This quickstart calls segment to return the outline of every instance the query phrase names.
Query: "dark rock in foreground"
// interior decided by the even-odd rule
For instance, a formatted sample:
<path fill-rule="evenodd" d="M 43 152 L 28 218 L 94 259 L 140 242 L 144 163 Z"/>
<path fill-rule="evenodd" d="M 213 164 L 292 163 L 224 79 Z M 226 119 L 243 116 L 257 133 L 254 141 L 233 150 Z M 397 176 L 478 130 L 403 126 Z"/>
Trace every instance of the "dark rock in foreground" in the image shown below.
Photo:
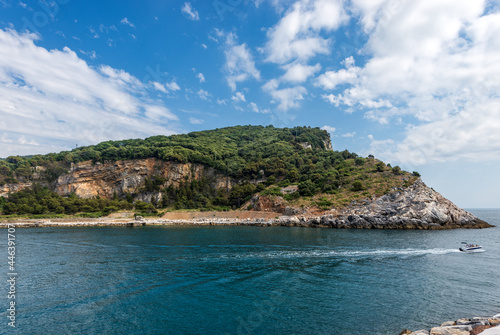
<path fill-rule="evenodd" d="M 500 334 L 500 329 L 498 329 L 500 322 L 500 313 L 492 317 L 476 317 L 469 319 L 459 319 L 455 321 L 449 321 L 445 322 L 438 327 L 434 327 L 428 330 L 427 329 L 415 331 L 411 331 L 406 329 L 401 332 L 400 335 L 404 334 L 419 335 L 477 335 L 483 333 L 486 329 L 495 328 L 488 332 L 492 334 Z"/>

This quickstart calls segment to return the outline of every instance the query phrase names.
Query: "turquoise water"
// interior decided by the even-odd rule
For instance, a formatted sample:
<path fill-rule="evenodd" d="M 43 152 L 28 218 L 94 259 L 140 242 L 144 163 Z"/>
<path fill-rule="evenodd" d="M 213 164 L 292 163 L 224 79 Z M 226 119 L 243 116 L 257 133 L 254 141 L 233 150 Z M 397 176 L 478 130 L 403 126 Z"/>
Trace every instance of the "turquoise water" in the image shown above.
<path fill-rule="evenodd" d="M 461 317 L 500 314 L 500 228 L 477 230 L 419 231 L 345 230 L 275 227 L 146 227 L 135 228 L 49 228 L 17 229 L 17 326 L 15 330 L 7 326 L 6 311 L 8 300 L 2 299 L 0 332 L 4 334 L 344 334 L 398 334 L 403 328 L 422 329 Z M 486 253 L 464 254 L 456 251 L 463 240 L 484 245 Z M 500 210 L 471 210 L 474 214 L 500 227 Z M 0 269 L 4 279 L 8 271 L 6 252 L 2 252 L 5 258 Z M 7 236 L 4 230 L 1 247 L 5 251 Z"/>

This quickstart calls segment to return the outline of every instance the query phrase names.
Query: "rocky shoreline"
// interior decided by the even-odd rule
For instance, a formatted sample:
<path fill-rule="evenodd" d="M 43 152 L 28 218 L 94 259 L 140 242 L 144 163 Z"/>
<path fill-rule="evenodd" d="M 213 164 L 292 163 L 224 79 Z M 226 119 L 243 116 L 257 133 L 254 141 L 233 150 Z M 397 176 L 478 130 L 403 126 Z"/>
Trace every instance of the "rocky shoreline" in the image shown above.
<path fill-rule="evenodd" d="M 481 317 L 465 318 L 454 321 L 449 321 L 445 322 L 439 326 L 424 330 L 412 331 L 405 329 L 399 335 L 411 334 L 412 335 L 476 335 L 480 334 L 485 335 L 500 335 L 500 313 L 491 317 Z"/>
<path fill-rule="evenodd" d="M 273 219 L 255 218 L 240 219 L 236 218 L 204 218 L 182 219 L 147 219 L 140 217 L 133 219 L 108 219 L 110 218 L 69 220 L 62 219 L 44 220 L 13 220 L 0 222 L 0 227 L 7 227 L 8 224 L 13 224 L 19 227 L 41 227 L 98 226 L 125 226 L 134 227 L 141 226 L 164 225 L 168 226 L 179 225 L 208 226 L 275 226 L 298 227 L 325 228 L 350 229 L 389 229 L 430 230 L 438 230 L 458 228 L 486 228 L 492 226 L 484 222 L 470 224 L 466 223 L 452 225 L 435 223 L 416 219 L 405 219 L 392 217 L 383 219 L 366 215 L 351 215 L 344 217 L 335 217 L 332 215 L 325 215 L 316 217 L 294 216 L 279 216 Z"/>

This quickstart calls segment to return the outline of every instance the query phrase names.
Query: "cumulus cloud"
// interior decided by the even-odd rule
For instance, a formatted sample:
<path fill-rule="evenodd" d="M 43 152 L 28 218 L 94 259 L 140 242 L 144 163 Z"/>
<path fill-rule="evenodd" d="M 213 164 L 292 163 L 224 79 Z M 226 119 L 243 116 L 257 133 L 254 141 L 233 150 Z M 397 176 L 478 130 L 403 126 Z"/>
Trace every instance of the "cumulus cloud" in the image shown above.
<path fill-rule="evenodd" d="M 318 63 L 313 66 L 298 63 L 296 64 L 288 64 L 282 67 L 287 71 L 281 78 L 283 81 L 290 82 L 300 83 L 305 82 L 308 78 L 312 76 L 317 72 L 321 70 L 321 65 Z"/>
<path fill-rule="evenodd" d="M 167 93 L 167 91 L 164 85 L 158 82 L 153 82 L 152 84 L 155 89 L 164 93 Z"/>
<path fill-rule="evenodd" d="M 399 143 L 383 140 L 375 142 L 373 149 L 388 147 L 384 153 L 402 161 L 424 162 L 447 160 L 454 158 L 471 159 L 488 159 L 500 157 L 498 146 L 496 147 L 498 132 L 492 129 L 498 125 L 497 103 L 500 98 L 500 40 L 500 15 L 497 9 L 487 9 L 488 1 L 465 0 L 458 2 L 447 0 L 396 1 L 382 0 L 375 1 L 353 0 L 351 4 L 351 13 L 358 18 L 368 38 L 365 45 L 359 47 L 366 60 L 363 65 L 354 66 L 354 58 L 345 60 L 342 69 L 326 71 L 317 78 L 315 85 L 324 89 L 323 99 L 343 108 L 361 110 L 367 119 L 383 124 L 402 123 L 402 117 L 413 124 L 405 130 L 406 138 Z M 419 156 L 419 159 L 411 159 L 408 155 Z M 482 147 L 489 149 L 489 154 L 485 154 Z M 489 140 L 489 144 L 483 143 L 485 138 Z"/>
<path fill-rule="evenodd" d="M 287 87 L 279 88 L 283 84 L 302 84 L 321 70 L 322 66 L 318 63 L 313 65 L 307 63 L 319 54 L 325 55 L 331 53 L 333 42 L 331 37 L 325 36 L 350 20 L 346 12 L 342 0 L 299 0 L 294 3 L 284 14 L 277 24 L 267 30 L 267 41 L 262 50 L 265 56 L 265 60 L 279 65 L 286 72 L 281 77 L 269 80 L 262 88 L 273 97 L 274 101 L 279 103 L 278 109 L 284 112 L 299 105 L 299 101 L 303 99 L 308 92 L 306 88 L 302 86 Z M 274 3 L 276 9 L 281 8 Z"/>
<path fill-rule="evenodd" d="M 177 91 L 180 90 L 180 86 L 174 81 L 170 81 L 172 82 L 166 84 L 166 86 L 169 90 L 173 91 Z"/>
<path fill-rule="evenodd" d="M 226 61 L 225 65 L 226 77 L 228 84 L 233 91 L 235 91 L 237 83 L 245 81 L 248 79 L 252 78 L 260 80 L 260 72 L 256 69 L 253 57 L 248 47 L 245 43 L 239 45 L 237 41 L 237 36 L 233 33 L 224 34 L 223 32 L 219 31 L 218 32 L 219 37 L 225 37 L 224 45 Z"/>
<path fill-rule="evenodd" d="M 266 114 L 270 113 L 270 110 L 268 109 L 259 108 L 259 106 L 254 102 L 250 102 L 249 105 L 250 110 L 256 113 Z"/>
<path fill-rule="evenodd" d="M 245 102 L 246 100 L 244 94 L 240 92 L 236 92 L 234 96 L 232 96 L 231 100 L 238 102 Z"/>
<path fill-rule="evenodd" d="M 332 41 L 328 38 L 322 36 L 321 32 L 331 32 L 350 19 L 344 10 L 343 1 L 339 0 L 299 0 L 290 8 L 279 22 L 267 31 L 268 41 L 264 48 L 267 55 L 267 60 L 274 63 L 283 64 L 295 60 L 306 61 L 318 54 L 330 54 Z"/>
<path fill-rule="evenodd" d="M 328 133 L 332 133 L 336 131 L 336 128 L 331 126 L 325 125 L 322 127 L 321 128 L 321 129 L 327 131 Z"/>
<path fill-rule="evenodd" d="M 193 21 L 197 21 L 201 18 L 199 18 L 199 13 L 192 7 L 191 3 L 185 2 L 184 5 L 181 10 L 184 14 L 186 14 L 189 19 Z"/>
<path fill-rule="evenodd" d="M 198 80 L 199 78 L 200 83 L 206 82 L 205 81 L 205 77 L 203 73 L 198 73 L 197 76 Z"/>
<path fill-rule="evenodd" d="M 209 92 L 203 89 L 200 89 L 197 93 L 200 99 L 203 100 L 208 101 L 210 99 L 211 95 Z"/>
<path fill-rule="evenodd" d="M 419 165 L 434 161 L 442 162 L 460 160 L 481 161 L 495 159 L 500 159 L 500 108 L 499 110 L 500 98 L 478 104 L 474 104 L 455 115 L 444 118 L 438 121 L 410 127 L 404 140 L 397 145 L 395 155 L 397 159 L 411 165 Z"/>
<path fill-rule="evenodd" d="M 103 140 L 136 137 L 144 137 L 151 134 L 170 134 L 174 132 L 166 126 L 172 121 L 177 120 L 177 116 L 159 102 L 155 102 L 149 95 L 147 86 L 128 73 L 105 65 L 95 68 L 90 66 L 68 47 L 61 50 L 48 50 L 35 44 L 39 37 L 34 34 L 20 34 L 13 30 L 0 30 L 0 114 L 0 138 L 26 145 L 21 146 L 1 145 L 0 155 L 42 153 L 56 149 L 72 147 L 76 142 L 81 145 L 99 142 Z"/>
<path fill-rule="evenodd" d="M 318 77 L 315 84 L 316 86 L 320 86 L 327 90 L 331 90 L 335 89 L 338 85 L 347 84 L 353 84 L 357 81 L 361 68 L 354 66 L 354 60 L 352 56 L 350 56 L 343 61 L 344 64 L 346 64 L 346 69 L 341 69 L 337 71 L 328 71 Z"/>
<path fill-rule="evenodd" d="M 304 99 L 304 97 L 307 93 L 307 89 L 303 86 L 299 86 L 284 88 L 279 88 L 280 83 L 277 79 L 272 79 L 262 86 L 263 90 L 271 95 L 273 99 L 273 102 L 278 102 L 278 110 L 283 111 L 287 111 L 291 108 L 295 108 L 299 106 L 299 101 Z"/>

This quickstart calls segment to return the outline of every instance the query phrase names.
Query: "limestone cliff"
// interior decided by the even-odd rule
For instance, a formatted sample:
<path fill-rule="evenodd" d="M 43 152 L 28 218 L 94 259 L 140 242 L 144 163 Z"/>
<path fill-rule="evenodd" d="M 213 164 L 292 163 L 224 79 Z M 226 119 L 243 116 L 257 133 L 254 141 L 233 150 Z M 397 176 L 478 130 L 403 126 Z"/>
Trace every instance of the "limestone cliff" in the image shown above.
<path fill-rule="evenodd" d="M 235 182 L 229 177 L 220 175 L 213 169 L 199 164 L 167 162 L 151 158 L 142 160 L 129 160 L 103 164 L 99 163 L 94 164 L 90 161 L 73 165 L 68 173 L 64 174 L 57 179 L 54 189 L 59 195 L 66 196 L 73 193 L 83 198 L 98 196 L 111 199 L 115 192 L 118 196 L 128 193 L 136 193 L 143 187 L 146 177 L 159 176 L 166 180 L 165 186 L 177 186 L 183 181 L 198 180 L 202 178 L 213 180 L 216 188 L 231 189 Z M 141 194 L 136 195 L 141 200 L 149 200 L 152 196 L 158 196 L 158 194 Z"/>
<path fill-rule="evenodd" d="M 9 193 L 13 192 L 17 192 L 25 188 L 28 188 L 32 186 L 32 182 L 19 182 L 21 183 L 13 184 L 7 184 L 0 186 L 0 196 L 3 197 L 7 197 Z"/>

